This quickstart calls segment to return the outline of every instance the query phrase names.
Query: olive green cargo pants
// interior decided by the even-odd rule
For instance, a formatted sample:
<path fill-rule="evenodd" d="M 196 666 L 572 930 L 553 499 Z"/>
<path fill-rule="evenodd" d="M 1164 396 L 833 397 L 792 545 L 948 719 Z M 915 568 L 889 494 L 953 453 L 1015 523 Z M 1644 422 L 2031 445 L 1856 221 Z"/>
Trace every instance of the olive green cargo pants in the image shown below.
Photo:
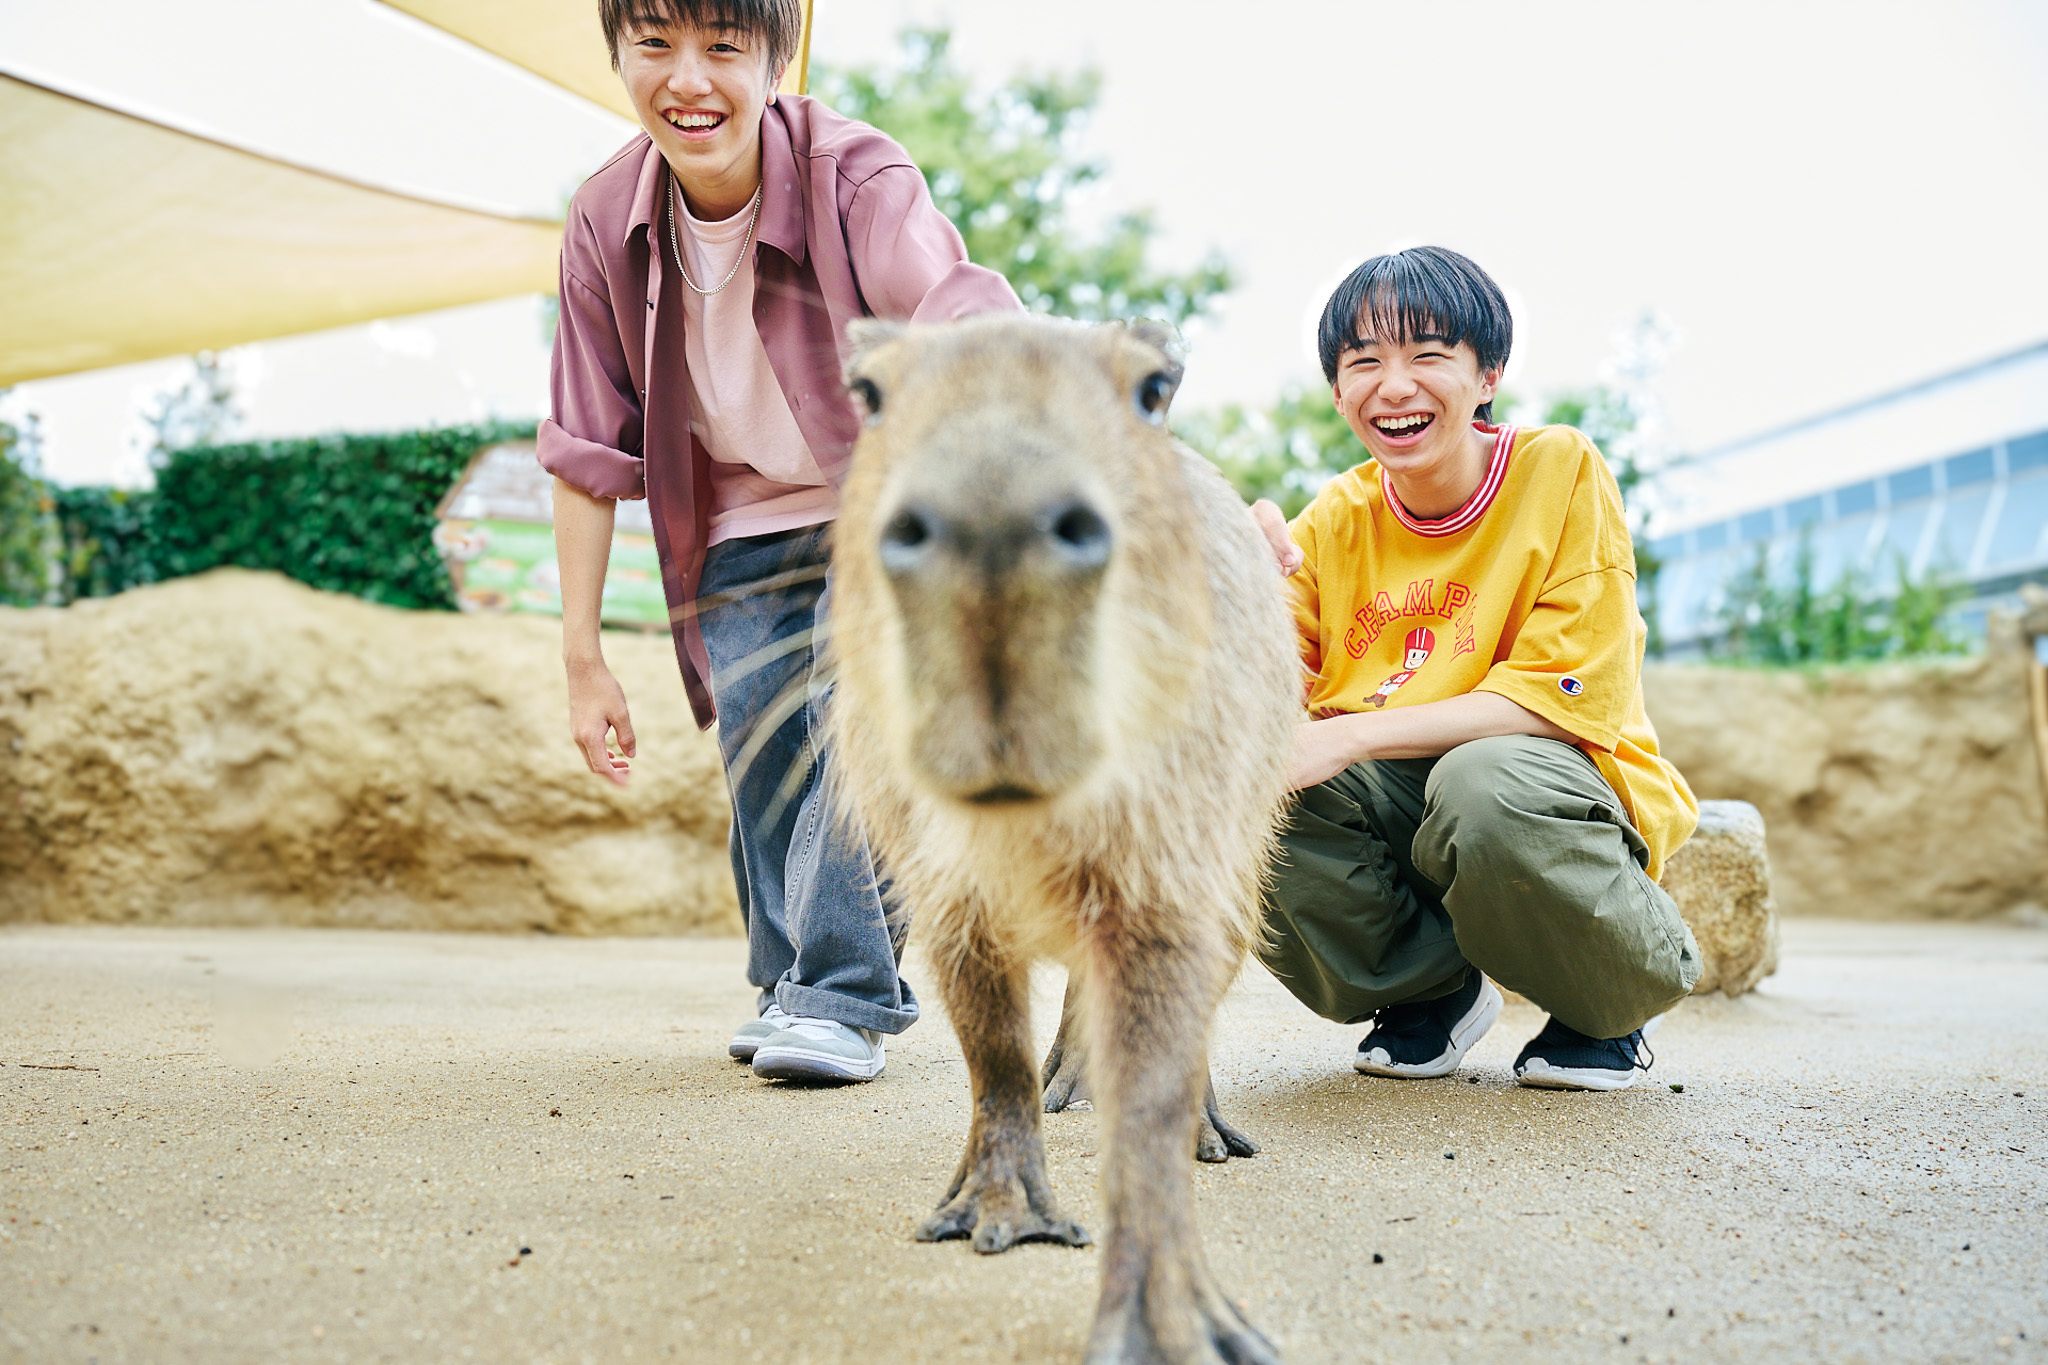
<path fill-rule="evenodd" d="M 1671 898 L 1646 875 L 1647 848 L 1598 770 L 1582 752 L 1556 740 L 1515 736 L 1471 741 L 1436 759 L 1365 761 L 1297 795 L 1283 826 L 1269 893 L 1262 962 L 1301 1000 L 1326 1018 L 1353 1024 L 1388 1005 L 1436 998 L 1458 988 L 1472 965 L 1580 1032 L 1598 1038 L 1621 1037 L 1687 996 L 1700 971 L 1700 951 Z"/>

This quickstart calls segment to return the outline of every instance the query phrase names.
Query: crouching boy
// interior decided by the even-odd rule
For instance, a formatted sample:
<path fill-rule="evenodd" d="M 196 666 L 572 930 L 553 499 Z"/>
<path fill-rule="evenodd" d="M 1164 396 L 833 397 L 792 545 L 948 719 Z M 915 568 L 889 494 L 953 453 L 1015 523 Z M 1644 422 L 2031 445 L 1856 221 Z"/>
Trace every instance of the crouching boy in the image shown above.
<path fill-rule="evenodd" d="M 1618 1090 L 1650 1065 L 1643 1026 L 1689 993 L 1701 967 L 1696 943 L 1656 876 L 1696 824 L 1697 804 L 1682 777 L 1660 754 L 1639 691 L 1645 629 L 1636 607 L 1632 546 L 1617 485 L 1593 443 L 1569 426 L 1520 430 L 1491 423 L 1491 401 L 1510 350 L 1512 322 L 1499 287 L 1469 259 L 1440 248 L 1416 248 L 1366 261 L 1333 294 L 1319 323 L 1319 354 L 1340 412 L 1373 458 L 1328 484 L 1291 527 L 1305 562 L 1293 579 L 1300 644 L 1311 679 L 1289 784 L 1299 793 L 1282 831 L 1262 960 L 1302 1001 L 1333 1021 L 1373 1021 L 1354 1062 L 1361 1073 L 1409 1078 L 1449 1075 L 1501 1012 L 1497 981 L 1542 1006 L 1551 1017 L 1514 1063 L 1522 1085 Z"/>

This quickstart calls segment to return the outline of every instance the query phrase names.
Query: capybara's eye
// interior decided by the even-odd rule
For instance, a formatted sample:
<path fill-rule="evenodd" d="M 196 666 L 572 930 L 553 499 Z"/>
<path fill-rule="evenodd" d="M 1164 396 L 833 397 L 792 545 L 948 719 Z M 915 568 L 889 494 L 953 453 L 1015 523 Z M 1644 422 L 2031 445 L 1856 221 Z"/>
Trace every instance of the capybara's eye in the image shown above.
<path fill-rule="evenodd" d="M 1136 405 L 1141 415 L 1148 421 L 1156 424 L 1163 421 L 1166 409 L 1175 387 L 1172 378 L 1163 371 L 1155 371 L 1140 381 L 1135 394 Z"/>
<path fill-rule="evenodd" d="M 848 388 L 862 407 L 865 420 L 871 424 L 879 417 L 882 406 L 882 397 L 879 388 L 871 379 L 860 377 L 852 380 Z"/>

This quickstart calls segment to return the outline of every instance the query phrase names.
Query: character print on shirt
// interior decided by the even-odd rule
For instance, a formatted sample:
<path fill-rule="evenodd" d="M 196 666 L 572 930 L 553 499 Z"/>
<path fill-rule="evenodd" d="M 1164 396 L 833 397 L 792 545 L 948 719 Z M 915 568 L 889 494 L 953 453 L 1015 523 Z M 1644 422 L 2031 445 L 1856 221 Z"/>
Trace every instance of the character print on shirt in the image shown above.
<path fill-rule="evenodd" d="M 1426 627 L 1417 627 L 1406 635 L 1404 643 L 1404 667 L 1382 682 L 1370 700 L 1375 708 L 1383 708 L 1389 696 L 1411 679 L 1427 660 L 1435 645 L 1434 633 Z"/>

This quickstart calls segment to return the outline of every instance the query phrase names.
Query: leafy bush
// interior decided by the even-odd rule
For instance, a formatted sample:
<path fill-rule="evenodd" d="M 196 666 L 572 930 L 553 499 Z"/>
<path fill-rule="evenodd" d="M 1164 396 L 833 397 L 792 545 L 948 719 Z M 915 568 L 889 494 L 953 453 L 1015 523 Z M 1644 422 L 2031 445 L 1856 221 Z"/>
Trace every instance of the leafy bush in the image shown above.
<path fill-rule="evenodd" d="M 1968 652 L 1971 643 L 1953 630 L 1947 615 L 1965 590 L 1937 572 L 1913 580 L 1902 558 L 1893 558 L 1893 585 L 1888 593 L 1872 586 L 1861 572 L 1848 568 L 1826 588 L 1816 583 L 1811 543 L 1800 542 L 1789 578 L 1771 574 L 1766 547 L 1760 546 L 1754 562 L 1731 581 L 1720 615 L 1722 635 L 1708 647 L 1709 656 L 1719 661 L 1779 666 L 1860 661 Z"/>
<path fill-rule="evenodd" d="M 29 606 L 47 600 L 54 584 L 62 601 L 110 595 L 132 587 L 228 565 L 275 570 L 318 588 L 406 608 L 453 608 L 452 586 L 432 540 L 436 507 L 480 448 L 504 440 L 531 437 L 533 427 L 501 424 L 370 435 L 351 435 L 180 449 L 162 456 L 154 492 L 97 487 L 53 488 L 38 478 L 31 462 L 14 452 L 15 430 L 0 423 L 0 602 Z"/>
<path fill-rule="evenodd" d="M 23 439 L 24 433 L 12 423 L 0 422 L 0 605 L 32 606 L 44 603 L 49 587 L 50 498 L 46 487 L 37 472 L 32 443 Z"/>
<path fill-rule="evenodd" d="M 224 565 L 275 570 L 313 586 L 399 607 L 453 608 L 453 591 L 444 566 L 431 542 L 436 507 L 479 448 L 498 441 L 531 436 L 533 427 L 498 424 L 373 435 L 345 435 L 176 450 L 163 459 L 147 521 L 148 568 L 157 580 L 196 573 Z"/>
<path fill-rule="evenodd" d="M 156 573 L 147 538 L 154 493 L 144 490 L 124 490 L 99 485 L 52 489 L 56 517 L 61 535 L 61 592 L 66 603 L 82 597 L 106 597 L 155 580 Z"/>

